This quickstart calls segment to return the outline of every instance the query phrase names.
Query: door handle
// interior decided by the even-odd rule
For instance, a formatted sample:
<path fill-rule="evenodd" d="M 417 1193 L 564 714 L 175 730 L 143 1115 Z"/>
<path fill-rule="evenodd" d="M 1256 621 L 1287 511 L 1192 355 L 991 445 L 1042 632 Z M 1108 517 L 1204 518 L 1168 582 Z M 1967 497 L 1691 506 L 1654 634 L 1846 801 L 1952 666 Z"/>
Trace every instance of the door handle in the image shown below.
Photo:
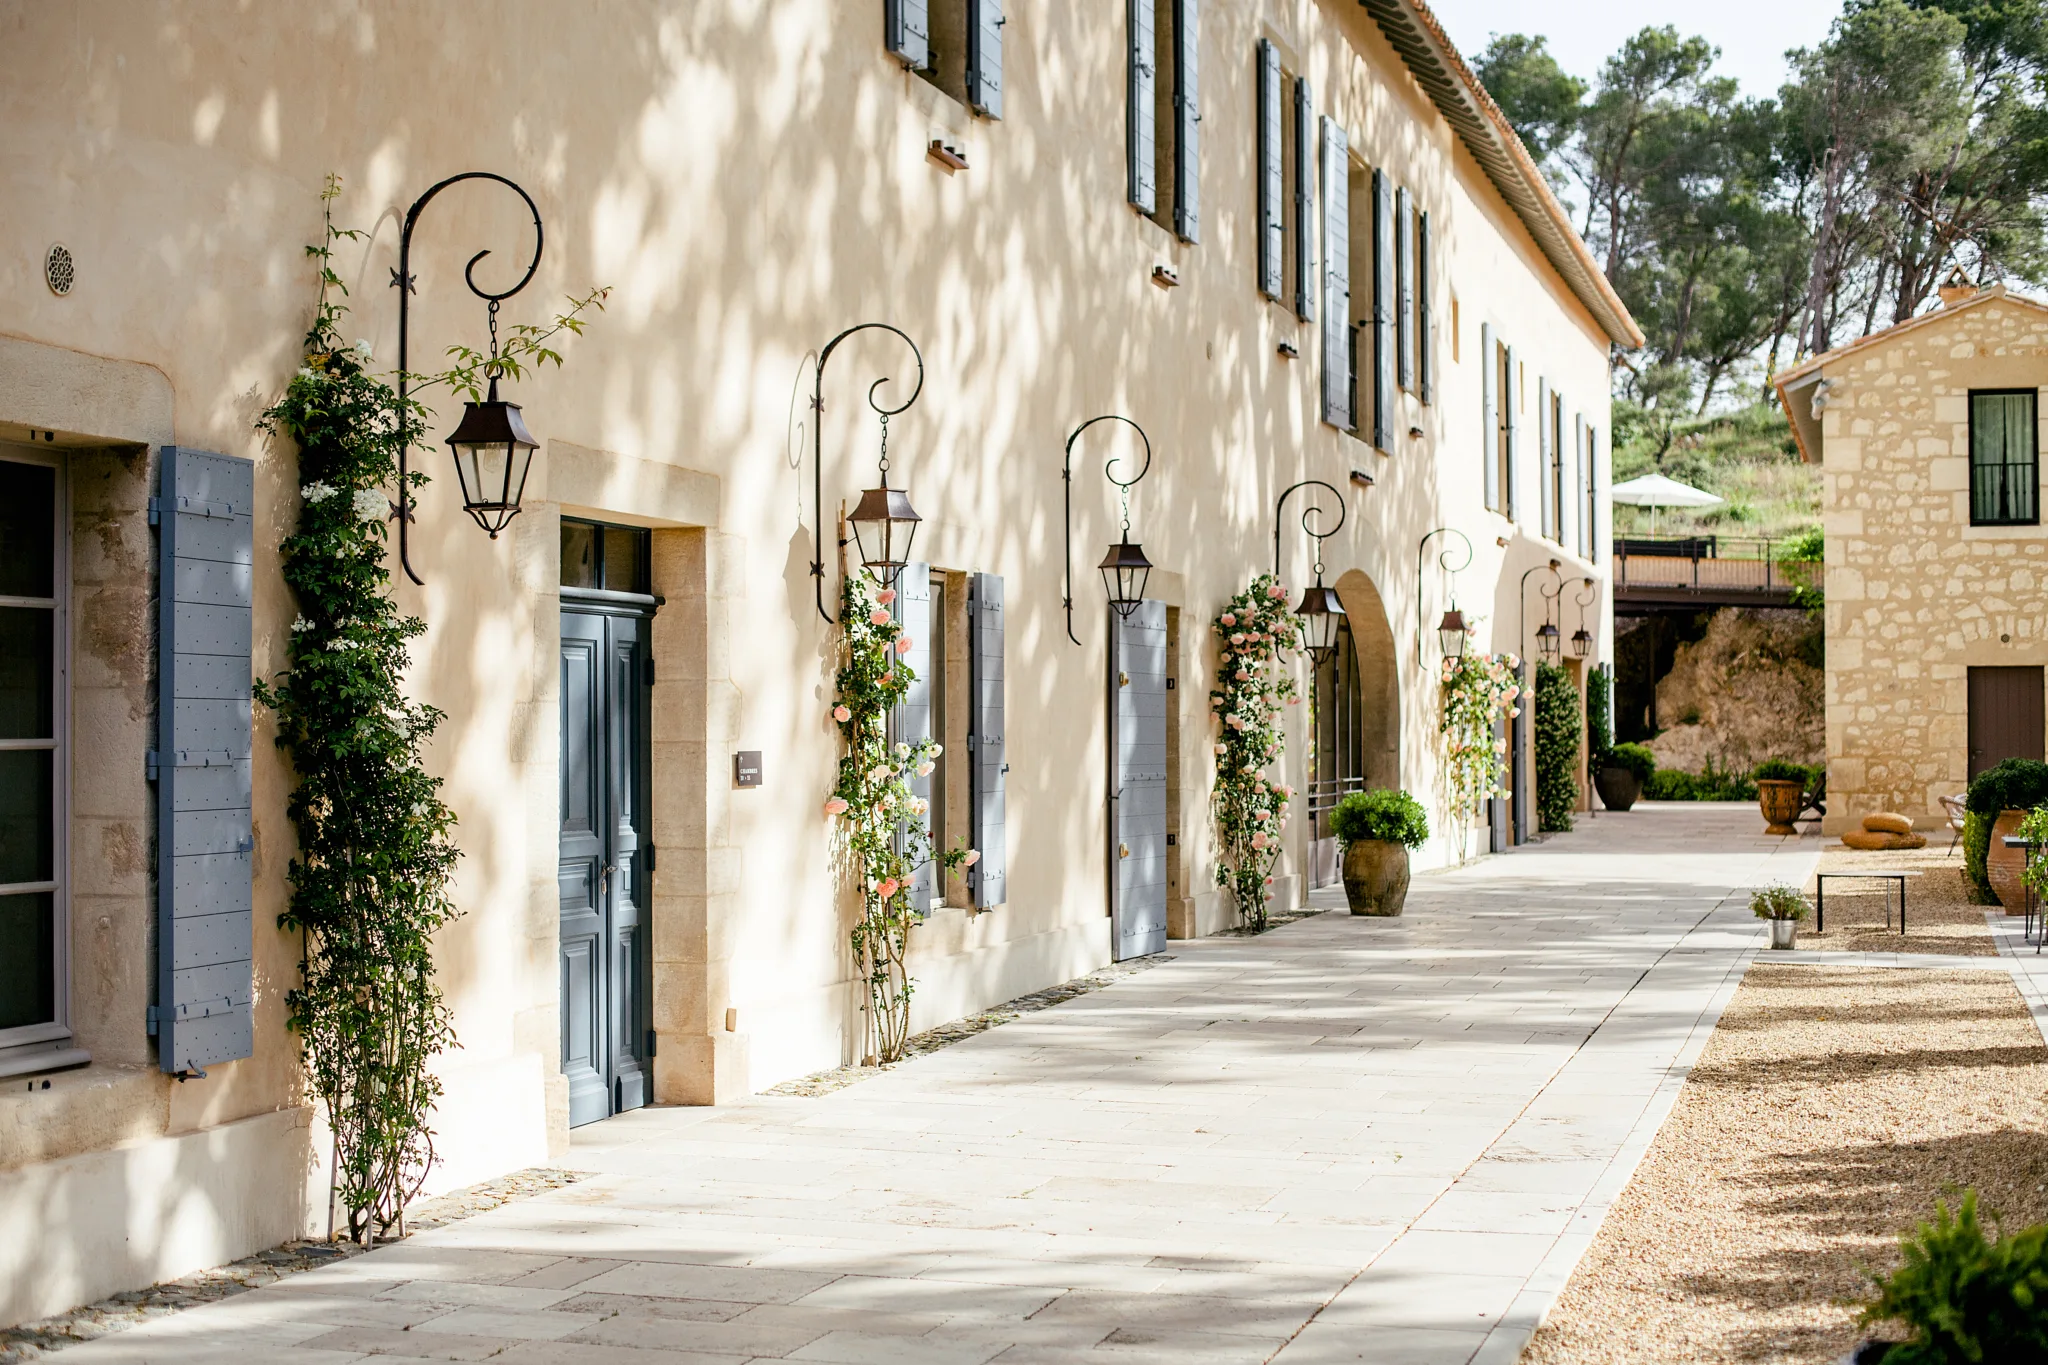
<path fill-rule="evenodd" d="M 1119 855 L 1120 859 L 1128 859 L 1130 852 L 1128 845 L 1124 843 L 1119 843 Z"/>
<path fill-rule="evenodd" d="M 600 902 L 608 896 L 609 877 L 615 869 L 613 864 L 606 863 L 601 870 L 598 892 Z"/>

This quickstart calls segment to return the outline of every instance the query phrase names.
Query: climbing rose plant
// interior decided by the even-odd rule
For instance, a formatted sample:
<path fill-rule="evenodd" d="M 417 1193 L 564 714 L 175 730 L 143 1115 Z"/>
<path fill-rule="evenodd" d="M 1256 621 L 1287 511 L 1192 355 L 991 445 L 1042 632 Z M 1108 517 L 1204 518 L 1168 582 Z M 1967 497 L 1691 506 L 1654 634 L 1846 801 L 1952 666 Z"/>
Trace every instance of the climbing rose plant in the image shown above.
<path fill-rule="evenodd" d="M 1496 722 L 1503 712 L 1510 718 L 1520 713 L 1513 704 L 1520 694 L 1516 658 L 1512 653 L 1492 657 L 1468 654 L 1446 661 L 1441 689 L 1442 703 L 1440 734 L 1444 749 L 1445 797 L 1462 856 L 1470 829 L 1488 798 L 1504 794 L 1506 742 L 1495 735 Z"/>
<path fill-rule="evenodd" d="M 909 1012 L 914 983 L 904 967 L 910 929 L 924 918 L 926 907 L 912 904 L 911 891 L 918 870 L 931 863 L 949 870 L 972 865 L 980 855 L 964 845 L 942 853 L 933 849 L 927 801 L 912 791 L 911 778 L 929 776 L 943 749 L 930 739 L 889 744 L 887 714 L 904 699 L 916 675 L 903 659 L 915 645 L 889 610 L 897 595 L 864 571 L 848 577 L 842 590 L 840 651 L 832 716 L 844 744 L 836 785 L 823 810 L 836 825 L 843 873 L 859 895 L 861 910 L 849 937 L 856 965 L 867 986 L 867 1062 L 889 1063 L 901 1060 L 909 1034 Z"/>
<path fill-rule="evenodd" d="M 1218 681 L 1209 698 L 1217 726 L 1212 812 L 1220 848 L 1215 876 L 1218 885 L 1230 891 L 1245 923 L 1260 933 L 1266 928 L 1272 871 L 1282 849 L 1282 832 L 1292 788 L 1272 783 L 1264 770 L 1282 756 L 1284 737 L 1279 721 L 1280 708 L 1297 700 L 1292 675 L 1282 669 L 1282 650 L 1298 645 L 1298 625 L 1286 605 L 1285 590 L 1272 575 L 1261 575 L 1230 601 L 1213 622 L 1219 649 Z"/>
<path fill-rule="evenodd" d="M 431 938 L 458 913 L 448 890 L 456 859 L 455 818 L 421 756 L 444 713 L 406 698 L 400 682 L 424 621 L 401 613 L 390 596 L 385 554 L 400 450 L 423 443 L 426 410 L 368 371 L 370 344 L 341 342 L 346 286 L 331 265 L 335 244 L 364 234 L 334 226 L 329 212 L 323 242 L 305 249 L 317 263 L 320 292 L 301 367 L 258 428 L 297 447 L 301 503 L 296 527 L 280 544 L 283 576 L 298 606 L 286 643 L 286 667 L 273 682 L 255 681 L 253 697 L 276 717 L 276 743 L 288 755 L 294 780 L 287 807 L 299 845 L 286 873 L 290 896 L 278 923 L 302 934 L 300 982 L 285 995 L 290 1026 L 302 1038 L 309 1085 L 325 1112 L 333 1144 L 330 1198 L 346 1209 L 348 1237 L 365 1244 L 396 1227 L 436 1160 L 429 1115 L 442 1090 L 430 1064 L 455 1038 L 435 974 Z M 557 330 L 581 330 L 575 314 L 604 297 L 598 290 L 551 326 L 520 331 L 511 346 L 532 365 L 560 359 L 542 343 Z M 458 355 L 455 367 L 415 383 L 474 389 L 473 358 Z M 330 207 L 340 183 L 331 176 L 322 199 Z M 413 470 L 412 489 L 429 480 Z"/>

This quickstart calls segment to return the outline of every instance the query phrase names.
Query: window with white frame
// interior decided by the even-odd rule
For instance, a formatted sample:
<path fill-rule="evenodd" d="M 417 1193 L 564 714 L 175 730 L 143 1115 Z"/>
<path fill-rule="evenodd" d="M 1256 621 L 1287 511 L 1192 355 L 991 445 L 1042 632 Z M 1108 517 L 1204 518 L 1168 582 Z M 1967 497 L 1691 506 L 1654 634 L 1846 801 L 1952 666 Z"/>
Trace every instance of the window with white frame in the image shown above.
<path fill-rule="evenodd" d="M 0 1049 L 51 1043 L 68 1037 L 64 795 L 66 708 L 65 536 L 63 467 L 43 454 L 0 446 Z"/>

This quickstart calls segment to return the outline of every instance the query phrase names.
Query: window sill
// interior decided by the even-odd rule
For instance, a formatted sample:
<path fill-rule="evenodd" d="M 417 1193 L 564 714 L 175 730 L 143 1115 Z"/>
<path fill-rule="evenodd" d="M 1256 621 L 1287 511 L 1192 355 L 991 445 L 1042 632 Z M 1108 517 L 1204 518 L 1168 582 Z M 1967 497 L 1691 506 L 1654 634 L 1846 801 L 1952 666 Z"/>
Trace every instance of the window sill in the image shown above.
<path fill-rule="evenodd" d="M 74 1068 L 88 1065 L 91 1060 L 90 1053 L 82 1049 L 65 1047 L 28 1050 L 13 1054 L 0 1053 L 0 1079 Z"/>
<path fill-rule="evenodd" d="M 2039 521 L 2028 523 L 1972 524 L 1962 528 L 1963 539 L 1994 540 L 2008 540 L 2041 539 L 2045 532 Z"/>

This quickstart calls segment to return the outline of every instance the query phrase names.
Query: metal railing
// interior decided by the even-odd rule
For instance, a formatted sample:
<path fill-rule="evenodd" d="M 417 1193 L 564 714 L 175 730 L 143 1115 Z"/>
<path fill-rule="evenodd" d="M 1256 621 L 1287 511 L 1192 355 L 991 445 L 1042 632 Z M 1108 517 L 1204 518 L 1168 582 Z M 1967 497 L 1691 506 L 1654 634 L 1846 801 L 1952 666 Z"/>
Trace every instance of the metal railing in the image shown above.
<path fill-rule="evenodd" d="M 1788 542 L 1767 539 L 1705 536 L 1661 540 L 1639 537 L 1616 538 L 1612 559 L 1615 588 L 1687 589 L 1708 592 L 1749 592 L 1761 595 L 1785 594 L 1798 587 L 1824 588 L 1824 567 L 1819 561 L 1783 558 Z"/>

